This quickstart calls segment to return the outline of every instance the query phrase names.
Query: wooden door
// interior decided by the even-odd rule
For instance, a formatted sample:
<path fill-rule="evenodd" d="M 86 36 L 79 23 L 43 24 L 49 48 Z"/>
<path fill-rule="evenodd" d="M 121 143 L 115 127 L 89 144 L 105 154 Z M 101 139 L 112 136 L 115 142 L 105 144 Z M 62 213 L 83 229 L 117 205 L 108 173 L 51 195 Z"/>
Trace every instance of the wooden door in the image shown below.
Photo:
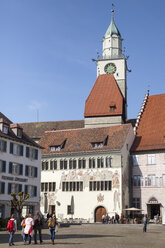
<path fill-rule="evenodd" d="M 102 216 L 105 215 L 106 215 L 106 209 L 103 207 L 102 206 L 98 207 L 95 211 L 95 222 L 102 222 Z"/>

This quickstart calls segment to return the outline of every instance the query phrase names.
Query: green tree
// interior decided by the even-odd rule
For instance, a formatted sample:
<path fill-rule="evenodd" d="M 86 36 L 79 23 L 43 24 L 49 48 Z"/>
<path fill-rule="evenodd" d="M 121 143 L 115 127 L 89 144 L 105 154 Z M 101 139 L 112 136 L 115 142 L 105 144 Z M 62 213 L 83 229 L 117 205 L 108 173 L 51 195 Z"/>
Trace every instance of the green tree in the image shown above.
<path fill-rule="evenodd" d="M 24 194 L 24 191 L 19 192 L 18 194 L 14 193 L 9 194 L 12 196 L 11 204 L 12 206 L 16 211 L 18 216 L 18 228 L 22 227 L 21 226 L 22 210 L 24 205 L 27 205 L 27 199 L 31 196 L 28 194 Z"/>

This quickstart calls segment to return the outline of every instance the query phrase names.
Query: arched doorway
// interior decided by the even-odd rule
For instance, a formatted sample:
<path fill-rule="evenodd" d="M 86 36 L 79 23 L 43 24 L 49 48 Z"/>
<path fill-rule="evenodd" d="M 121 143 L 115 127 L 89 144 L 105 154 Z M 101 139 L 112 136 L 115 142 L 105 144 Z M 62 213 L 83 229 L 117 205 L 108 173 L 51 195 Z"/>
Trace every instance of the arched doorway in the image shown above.
<path fill-rule="evenodd" d="M 96 208 L 95 211 L 95 222 L 102 222 L 102 216 L 105 215 L 106 215 L 106 209 L 102 206 L 100 206 Z"/>
<path fill-rule="evenodd" d="M 156 214 L 160 215 L 160 207 L 161 205 L 155 197 L 151 197 L 153 198 L 150 198 L 147 204 L 147 210 L 148 216 L 150 219 L 154 219 L 154 216 L 158 215 Z"/>

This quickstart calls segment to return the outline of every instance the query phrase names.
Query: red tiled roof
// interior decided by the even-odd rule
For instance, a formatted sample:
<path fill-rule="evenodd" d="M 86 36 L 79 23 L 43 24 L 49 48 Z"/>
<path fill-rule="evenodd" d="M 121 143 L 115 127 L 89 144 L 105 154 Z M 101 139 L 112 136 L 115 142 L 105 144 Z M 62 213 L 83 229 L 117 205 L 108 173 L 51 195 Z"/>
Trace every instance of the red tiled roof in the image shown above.
<path fill-rule="evenodd" d="M 79 128 L 83 128 L 84 126 L 84 120 L 73 120 L 71 121 L 58 121 L 40 122 L 22 123 L 20 123 L 20 126 L 23 127 L 24 131 L 32 138 L 36 138 L 40 139 L 44 133 L 45 131 L 56 130 L 72 129 Z"/>
<path fill-rule="evenodd" d="M 161 94 L 159 95 L 153 95 L 148 98 L 144 111 L 140 120 L 139 125 L 137 131 L 137 135 L 133 144 L 131 151 L 134 152 L 139 151 L 152 150 L 165 149 L 165 94 Z"/>
<path fill-rule="evenodd" d="M 106 75 L 100 75 L 97 79 L 86 101 L 85 106 L 84 117 L 105 116 L 118 115 L 122 115 L 123 113 L 123 97 L 117 84 L 113 75 L 109 74 L 104 74 Z M 115 106 L 115 110 L 114 112 L 110 112 L 110 105 Z"/>
<path fill-rule="evenodd" d="M 125 124 L 121 125 L 108 127 L 92 128 L 75 129 L 71 130 L 53 131 L 48 131 L 44 134 L 39 143 L 41 146 L 45 147 L 42 152 L 44 154 L 53 154 L 73 152 L 81 152 L 107 150 L 120 150 L 123 146 L 130 128 L 132 128 L 132 124 Z M 57 141 L 55 140 L 66 140 L 66 142 L 63 148 L 59 151 L 54 152 L 50 152 L 50 147 L 52 143 Z M 107 142 L 106 146 L 104 146 L 101 148 L 93 148 L 92 145 L 93 142 L 104 141 L 107 136 L 108 136 Z"/>

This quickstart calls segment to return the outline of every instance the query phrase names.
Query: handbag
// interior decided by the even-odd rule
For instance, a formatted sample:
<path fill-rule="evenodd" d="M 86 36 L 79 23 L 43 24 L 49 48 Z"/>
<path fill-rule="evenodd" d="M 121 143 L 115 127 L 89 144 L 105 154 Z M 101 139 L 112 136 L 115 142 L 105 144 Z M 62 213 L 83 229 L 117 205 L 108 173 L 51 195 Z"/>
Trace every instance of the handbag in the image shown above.
<path fill-rule="evenodd" d="M 58 232 L 58 225 L 56 225 L 55 228 L 55 233 Z"/>

